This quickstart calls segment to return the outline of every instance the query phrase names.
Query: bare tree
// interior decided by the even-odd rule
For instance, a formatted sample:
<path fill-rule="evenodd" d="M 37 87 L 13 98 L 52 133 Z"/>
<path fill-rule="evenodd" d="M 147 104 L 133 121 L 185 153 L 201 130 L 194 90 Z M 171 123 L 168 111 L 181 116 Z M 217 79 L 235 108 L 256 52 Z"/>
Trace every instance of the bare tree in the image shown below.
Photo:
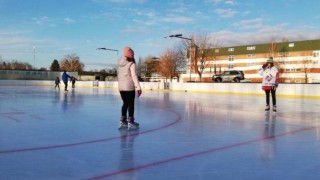
<path fill-rule="evenodd" d="M 8 69 L 15 70 L 26 70 L 34 68 L 28 63 L 22 62 L 20 62 L 16 60 L 12 60 L 11 62 L 2 62 L 0 65 L 0 69 L 6 69 L 10 70 Z"/>
<path fill-rule="evenodd" d="M 191 63 L 195 71 L 198 75 L 200 79 L 201 82 L 202 80 L 202 75 L 205 69 L 210 65 L 211 59 L 209 59 L 210 55 L 209 54 L 209 49 L 215 46 L 216 48 L 218 45 L 218 43 L 214 44 L 212 42 L 212 37 L 205 33 L 204 33 L 196 36 L 195 40 L 194 49 L 195 49 L 194 56 L 195 54 L 194 59 L 191 60 Z"/>
<path fill-rule="evenodd" d="M 172 51 L 172 56 L 174 63 L 174 72 L 173 77 L 176 77 L 179 82 L 180 74 L 184 72 L 185 72 L 187 66 L 188 60 L 185 52 L 181 46 L 175 46 L 172 50 L 168 49 L 168 51 Z"/>
<path fill-rule="evenodd" d="M 268 51 L 267 53 L 268 57 L 272 57 L 275 58 L 277 54 L 277 46 L 275 42 L 274 44 L 273 40 L 269 46 Z"/>
<path fill-rule="evenodd" d="M 176 70 L 176 66 L 177 68 L 175 61 L 175 52 L 171 49 L 167 49 L 165 53 L 162 55 L 161 56 L 159 62 L 156 64 L 155 69 L 157 72 L 167 79 L 170 79 L 172 82 L 172 78 L 175 76 Z"/>
<path fill-rule="evenodd" d="M 304 81 L 305 83 L 309 83 L 310 73 L 311 73 L 313 68 L 314 68 L 314 65 L 312 60 L 305 57 L 308 56 L 305 54 L 301 55 L 306 58 L 303 59 L 302 59 L 301 63 L 298 65 L 298 69 L 301 69 L 302 73 L 303 71 L 304 77 Z"/>
<path fill-rule="evenodd" d="M 72 71 L 83 71 L 84 65 L 84 64 L 80 62 L 80 58 L 75 54 L 70 54 L 72 55 L 67 55 L 62 59 L 60 63 L 61 67 L 60 68 L 61 70 Z"/>
<path fill-rule="evenodd" d="M 221 47 L 219 43 L 213 35 L 210 36 L 209 34 L 205 33 L 200 33 L 196 35 L 191 35 L 191 40 L 182 40 L 181 45 L 180 45 L 182 50 L 183 48 L 187 53 L 187 55 L 189 59 L 189 64 L 190 72 L 188 73 L 194 73 L 198 74 L 200 81 L 202 80 L 202 75 L 205 69 L 209 67 L 212 60 L 212 54 L 210 54 L 210 48 L 212 48 L 217 47 L 215 48 Z"/>
<path fill-rule="evenodd" d="M 0 65 L 0 69 L 6 69 L 6 65 L 7 67 L 6 62 L 1 62 Z"/>
<path fill-rule="evenodd" d="M 146 57 L 143 61 L 142 58 L 140 63 L 139 61 L 140 76 L 145 78 L 144 79 L 145 81 L 149 81 L 152 76 L 156 71 L 155 70 L 155 63 L 156 63 L 152 56 L 150 56 Z"/>

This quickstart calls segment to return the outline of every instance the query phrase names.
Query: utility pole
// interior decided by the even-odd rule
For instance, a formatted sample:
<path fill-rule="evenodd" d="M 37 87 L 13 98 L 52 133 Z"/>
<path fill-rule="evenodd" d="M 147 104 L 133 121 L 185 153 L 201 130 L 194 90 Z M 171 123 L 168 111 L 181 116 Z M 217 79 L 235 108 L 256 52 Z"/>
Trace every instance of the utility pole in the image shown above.
<path fill-rule="evenodd" d="M 33 55 L 34 65 L 34 69 L 36 69 L 36 63 L 35 65 L 36 55 L 36 48 L 37 47 L 33 46 Z"/>
<path fill-rule="evenodd" d="M 190 57 L 188 58 L 189 64 L 189 76 L 190 74 L 189 78 L 189 82 L 191 82 L 191 73 L 192 63 L 191 65 L 192 61 L 192 57 L 191 54 L 192 48 L 194 41 L 193 43 L 193 39 L 184 37 L 183 38 L 182 34 L 175 34 L 167 36 L 163 37 L 165 38 L 169 38 L 167 37 L 173 38 L 171 37 L 178 38 L 188 40 L 189 40 L 191 44 L 190 47 L 190 51 L 189 49 L 190 53 Z"/>

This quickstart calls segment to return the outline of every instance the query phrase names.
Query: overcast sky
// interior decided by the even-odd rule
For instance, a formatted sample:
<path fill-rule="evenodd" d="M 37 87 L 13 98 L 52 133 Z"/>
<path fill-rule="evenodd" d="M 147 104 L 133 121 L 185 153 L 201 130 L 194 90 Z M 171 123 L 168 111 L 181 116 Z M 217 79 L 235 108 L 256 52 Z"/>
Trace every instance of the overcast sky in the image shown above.
<path fill-rule="evenodd" d="M 0 60 L 5 61 L 17 60 L 23 62 L 27 62 L 38 67 L 49 67 L 54 59 L 61 60 L 66 54 L 76 54 L 85 65 L 85 70 L 96 69 L 101 69 L 110 64 L 116 64 L 117 59 L 122 55 L 123 46 L 129 46 L 134 49 L 136 57 L 157 56 L 181 40 L 174 38 L 167 39 L 162 37 L 172 34 L 180 33 L 187 37 L 200 32 L 206 33 L 211 35 L 224 46 L 249 45 L 259 43 L 268 43 L 273 40 L 278 41 L 285 38 L 291 41 L 314 39 L 320 39 L 320 0 L 187 0 L 0 0 Z M 119 54 L 114 51 L 97 51 L 97 47 L 102 47 L 119 50 Z"/>

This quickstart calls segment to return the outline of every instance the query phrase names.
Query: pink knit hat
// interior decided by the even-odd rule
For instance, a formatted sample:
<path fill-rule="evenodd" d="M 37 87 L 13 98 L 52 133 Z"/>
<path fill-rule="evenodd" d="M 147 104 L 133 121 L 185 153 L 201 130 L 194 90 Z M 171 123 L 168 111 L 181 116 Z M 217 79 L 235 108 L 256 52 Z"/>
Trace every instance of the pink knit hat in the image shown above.
<path fill-rule="evenodd" d="M 130 58 L 134 58 L 134 52 L 131 48 L 126 46 L 125 48 L 124 46 L 124 56 Z"/>

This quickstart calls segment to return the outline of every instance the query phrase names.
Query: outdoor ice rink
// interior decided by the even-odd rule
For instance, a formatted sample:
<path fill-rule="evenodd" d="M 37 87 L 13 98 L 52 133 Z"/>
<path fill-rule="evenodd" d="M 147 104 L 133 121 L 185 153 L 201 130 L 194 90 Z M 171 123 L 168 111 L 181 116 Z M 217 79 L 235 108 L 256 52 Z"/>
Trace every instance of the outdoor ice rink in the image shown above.
<path fill-rule="evenodd" d="M 141 97 L 136 100 L 135 117 L 141 126 L 139 131 L 117 130 L 122 102 L 118 90 L 98 88 L 77 88 L 66 93 L 61 88 L 60 92 L 52 87 L 22 86 L 0 86 L 0 180 L 33 180 L 96 179 L 179 180 L 245 179 L 290 180 L 320 180 L 320 135 L 319 100 L 295 98 L 278 98 L 278 110 L 277 114 L 264 112 L 265 104 L 264 96 L 246 96 L 174 92 L 156 91 L 144 91 Z"/>

